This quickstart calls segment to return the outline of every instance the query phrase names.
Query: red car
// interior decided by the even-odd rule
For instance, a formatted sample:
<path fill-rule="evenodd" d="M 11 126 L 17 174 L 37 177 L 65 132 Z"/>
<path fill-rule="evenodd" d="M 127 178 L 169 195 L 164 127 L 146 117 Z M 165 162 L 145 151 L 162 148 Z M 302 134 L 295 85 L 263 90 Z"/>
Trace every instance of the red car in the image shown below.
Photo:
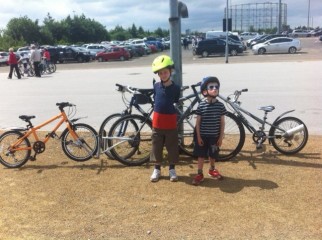
<path fill-rule="evenodd" d="M 114 47 L 109 48 L 102 52 L 98 52 L 96 55 L 95 59 L 96 59 L 100 62 L 114 60 L 119 60 L 123 61 L 125 60 L 129 60 L 130 56 L 130 53 L 125 48 L 116 46 Z"/>

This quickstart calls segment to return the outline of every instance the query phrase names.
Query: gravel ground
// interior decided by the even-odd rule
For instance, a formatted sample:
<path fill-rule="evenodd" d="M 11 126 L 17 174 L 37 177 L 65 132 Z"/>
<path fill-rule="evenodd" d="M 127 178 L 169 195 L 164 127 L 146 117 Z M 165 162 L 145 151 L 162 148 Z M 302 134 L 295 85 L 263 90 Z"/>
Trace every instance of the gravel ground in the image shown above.
<path fill-rule="evenodd" d="M 38 156 L 36 161 L 28 161 L 25 166 L 18 169 L 8 169 L 0 167 L 1 204 L 0 217 L 0 239 L 153 239 L 306 239 L 317 240 L 322 238 L 321 153 L 321 136 L 310 136 L 307 146 L 299 154 L 292 156 L 285 156 L 278 153 L 270 146 L 265 146 L 263 150 L 257 153 L 249 135 L 242 152 L 233 161 L 216 163 L 217 167 L 225 177 L 223 181 L 218 181 L 207 178 L 200 187 L 191 185 L 192 177 L 196 174 L 197 164 L 195 160 L 181 155 L 177 170 L 179 181 L 175 183 L 169 181 L 166 163 L 162 169 L 163 176 L 158 183 L 152 183 L 148 180 L 153 169 L 152 163 L 137 167 L 126 167 L 114 160 L 110 160 L 104 154 L 98 159 L 92 159 L 83 163 L 78 163 L 69 159 L 63 154 L 59 142 L 49 142 L 46 151 Z M 209 167 L 205 163 L 205 170 Z"/>

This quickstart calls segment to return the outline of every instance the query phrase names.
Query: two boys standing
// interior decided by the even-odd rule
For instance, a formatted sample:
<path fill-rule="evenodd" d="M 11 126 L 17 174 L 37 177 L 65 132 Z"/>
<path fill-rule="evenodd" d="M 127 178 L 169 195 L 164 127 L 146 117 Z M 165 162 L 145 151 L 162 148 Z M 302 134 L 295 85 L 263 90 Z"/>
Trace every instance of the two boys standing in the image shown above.
<path fill-rule="evenodd" d="M 160 81 L 154 84 L 154 112 L 152 122 L 153 129 L 152 136 L 152 147 L 151 160 L 155 162 L 154 170 L 150 178 L 151 182 L 157 182 L 161 175 L 161 164 L 163 157 L 163 147 L 165 146 L 168 152 L 169 162 L 169 177 L 172 182 L 179 181 L 175 169 L 175 165 L 178 161 L 179 157 L 178 146 L 177 115 L 174 104 L 178 102 L 180 95 L 180 87 L 171 80 L 171 75 L 174 64 L 171 58 L 165 55 L 161 55 L 154 60 L 152 64 L 152 71 L 159 75 Z M 196 133 L 194 139 L 195 144 L 194 155 L 198 157 L 198 173 L 193 180 L 191 184 L 198 185 L 204 180 L 203 169 L 204 159 L 208 156 L 210 163 L 210 167 L 208 173 L 212 178 L 219 179 L 223 178 L 215 167 L 215 161 L 224 136 L 225 116 L 226 110 L 224 105 L 215 98 L 219 95 L 220 81 L 215 77 L 205 77 L 200 84 L 201 92 L 205 98 L 199 105 L 196 112 L 197 118 L 195 129 Z"/>

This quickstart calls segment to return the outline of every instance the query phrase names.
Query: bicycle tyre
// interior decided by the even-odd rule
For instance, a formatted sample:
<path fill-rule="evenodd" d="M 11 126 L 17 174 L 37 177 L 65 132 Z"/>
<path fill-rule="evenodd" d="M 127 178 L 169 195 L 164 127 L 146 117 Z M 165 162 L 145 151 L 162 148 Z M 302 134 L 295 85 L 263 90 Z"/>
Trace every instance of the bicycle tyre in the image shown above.
<path fill-rule="evenodd" d="M 219 154 L 217 161 L 225 161 L 229 160 L 237 155 L 241 150 L 244 144 L 245 140 L 245 132 L 244 128 L 242 124 L 235 115 L 228 111 L 225 117 L 225 127 L 224 134 L 225 132 L 224 138 Z M 181 140 L 179 146 L 182 151 L 186 154 L 190 156 L 197 157 L 193 155 L 194 143 L 194 129 L 186 129 L 184 124 L 184 128 L 183 141 L 181 137 Z M 191 114 L 186 118 L 192 118 Z M 180 140 L 180 135 L 179 138 Z"/>
<path fill-rule="evenodd" d="M 107 117 L 103 122 L 100 127 L 99 132 L 100 142 L 101 142 L 100 146 L 102 150 L 107 156 L 107 157 L 111 159 L 115 159 L 113 155 L 112 155 L 110 151 L 106 151 L 106 150 L 108 147 L 108 141 L 106 137 L 107 137 L 111 127 L 115 122 L 123 116 L 121 113 L 116 113 Z"/>
<path fill-rule="evenodd" d="M 284 117 L 275 122 L 269 133 L 270 136 L 274 136 L 275 137 L 271 139 L 272 146 L 278 151 L 283 154 L 288 155 L 294 154 L 297 153 L 302 150 L 305 146 L 308 140 L 308 131 L 306 126 L 300 119 L 293 117 Z M 288 137 L 283 137 L 284 132 L 278 129 L 282 129 L 286 131 L 298 126 L 300 125 L 303 124 L 305 128 L 301 131 L 295 134 Z"/>
<path fill-rule="evenodd" d="M 33 68 L 31 67 L 29 67 L 28 70 L 28 76 L 32 77 L 35 76 L 35 72 Z"/>
<path fill-rule="evenodd" d="M 245 139 L 245 130 L 242 123 L 239 120 L 233 113 L 229 112 L 227 112 L 225 116 L 225 123 L 224 138 L 222 144 L 220 148 L 219 155 L 217 161 L 226 161 L 231 159 L 237 155 L 240 152 L 244 145 Z"/>
<path fill-rule="evenodd" d="M 179 142 L 179 149 L 186 155 L 194 157 L 193 151 L 194 149 L 194 134 L 196 119 L 196 115 L 192 112 L 184 119 L 182 120 L 184 121 L 178 124 L 182 125 L 182 135 L 179 129 L 178 134 L 180 135 L 178 136 Z"/>
<path fill-rule="evenodd" d="M 56 64 L 52 63 L 48 63 L 47 68 L 47 70 L 51 73 L 57 72 L 56 71 Z"/>
<path fill-rule="evenodd" d="M 18 68 L 18 69 L 20 73 L 20 76 L 23 77 L 24 75 L 23 69 L 22 71 L 19 65 Z M 18 77 L 18 75 L 16 71 L 16 70 L 15 68 L 13 72 L 15 77 Z"/>
<path fill-rule="evenodd" d="M 21 143 L 17 146 L 16 147 L 28 148 L 30 149 L 19 150 L 13 151 L 8 149 L 20 138 L 24 136 L 21 132 L 12 130 L 13 131 L 8 131 L 4 133 L 0 136 L 0 163 L 9 168 L 17 168 L 22 166 L 30 159 L 31 151 L 30 146 L 31 148 L 30 142 L 27 138 L 23 139 Z"/>
<path fill-rule="evenodd" d="M 75 161 L 85 161 L 91 159 L 97 152 L 98 148 L 97 133 L 94 128 L 86 124 L 80 123 L 72 125 L 74 131 L 79 138 L 76 142 L 75 140 L 67 128 L 64 131 L 61 136 L 62 142 L 62 148 L 65 154 L 71 159 Z"/>
<path fill-rule="evenodd" d="M 152 147 L 152 124 L 150 120 L 140 115 L 128 115 L 121 118 L 114 123 L 111 128 L 108 135 L 110 139 L 108 139 L 108 146 L 114 146 L 111 150 L 112 155 L 120 162 L 125 165 L 130 166 L 139 166 L 149 161 Z M 125 137 L 130 138 L 130 140 L 121 139 Z"/>

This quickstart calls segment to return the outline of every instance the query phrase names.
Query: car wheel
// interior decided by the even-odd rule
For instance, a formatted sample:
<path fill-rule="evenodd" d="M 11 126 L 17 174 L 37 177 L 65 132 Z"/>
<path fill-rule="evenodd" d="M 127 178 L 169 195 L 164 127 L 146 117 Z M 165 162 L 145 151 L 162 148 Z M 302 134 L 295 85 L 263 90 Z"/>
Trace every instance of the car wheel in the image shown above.
<path fill-rule="evenodd" d="M 124 56 L 121 56 L 120 59 L 120 61 L 124 61 L 125 60 Z"/>
<path fill-rule="evenodd" d="M 77 57 L 77 62 L 81 63 L 82 61 L 83 63 L 83 58 L 80 56 Z"/>
<path fill-rule="evenodd" d="M 290 47 L 289 50 L 290 55 L 291 54 L 295 54 L 297 50 L 295 47 Z"/>
<path fill-rule="evenodd" d="M 103 62 L 103 58 L 101 57 L 99 57 L 98 60 L 99 62 Z"/>
<path fill-rule="evenodd" d="M 265 48 L 261 48 L 258 50 L 258 54 L 265 54 L 266 50 Z"/>
<path fill-rule="evenodd" d="M 208 57 L 208 55 L 209 55 L 207 51 L 203 51 L 202 53 L 202 57 Z"/>
<path fill-rule="evenodd" d="M 232 49 L 230 53 L 232 56 L 236 56 L 238 54 L 237 50 L 233 49 Z"/>

